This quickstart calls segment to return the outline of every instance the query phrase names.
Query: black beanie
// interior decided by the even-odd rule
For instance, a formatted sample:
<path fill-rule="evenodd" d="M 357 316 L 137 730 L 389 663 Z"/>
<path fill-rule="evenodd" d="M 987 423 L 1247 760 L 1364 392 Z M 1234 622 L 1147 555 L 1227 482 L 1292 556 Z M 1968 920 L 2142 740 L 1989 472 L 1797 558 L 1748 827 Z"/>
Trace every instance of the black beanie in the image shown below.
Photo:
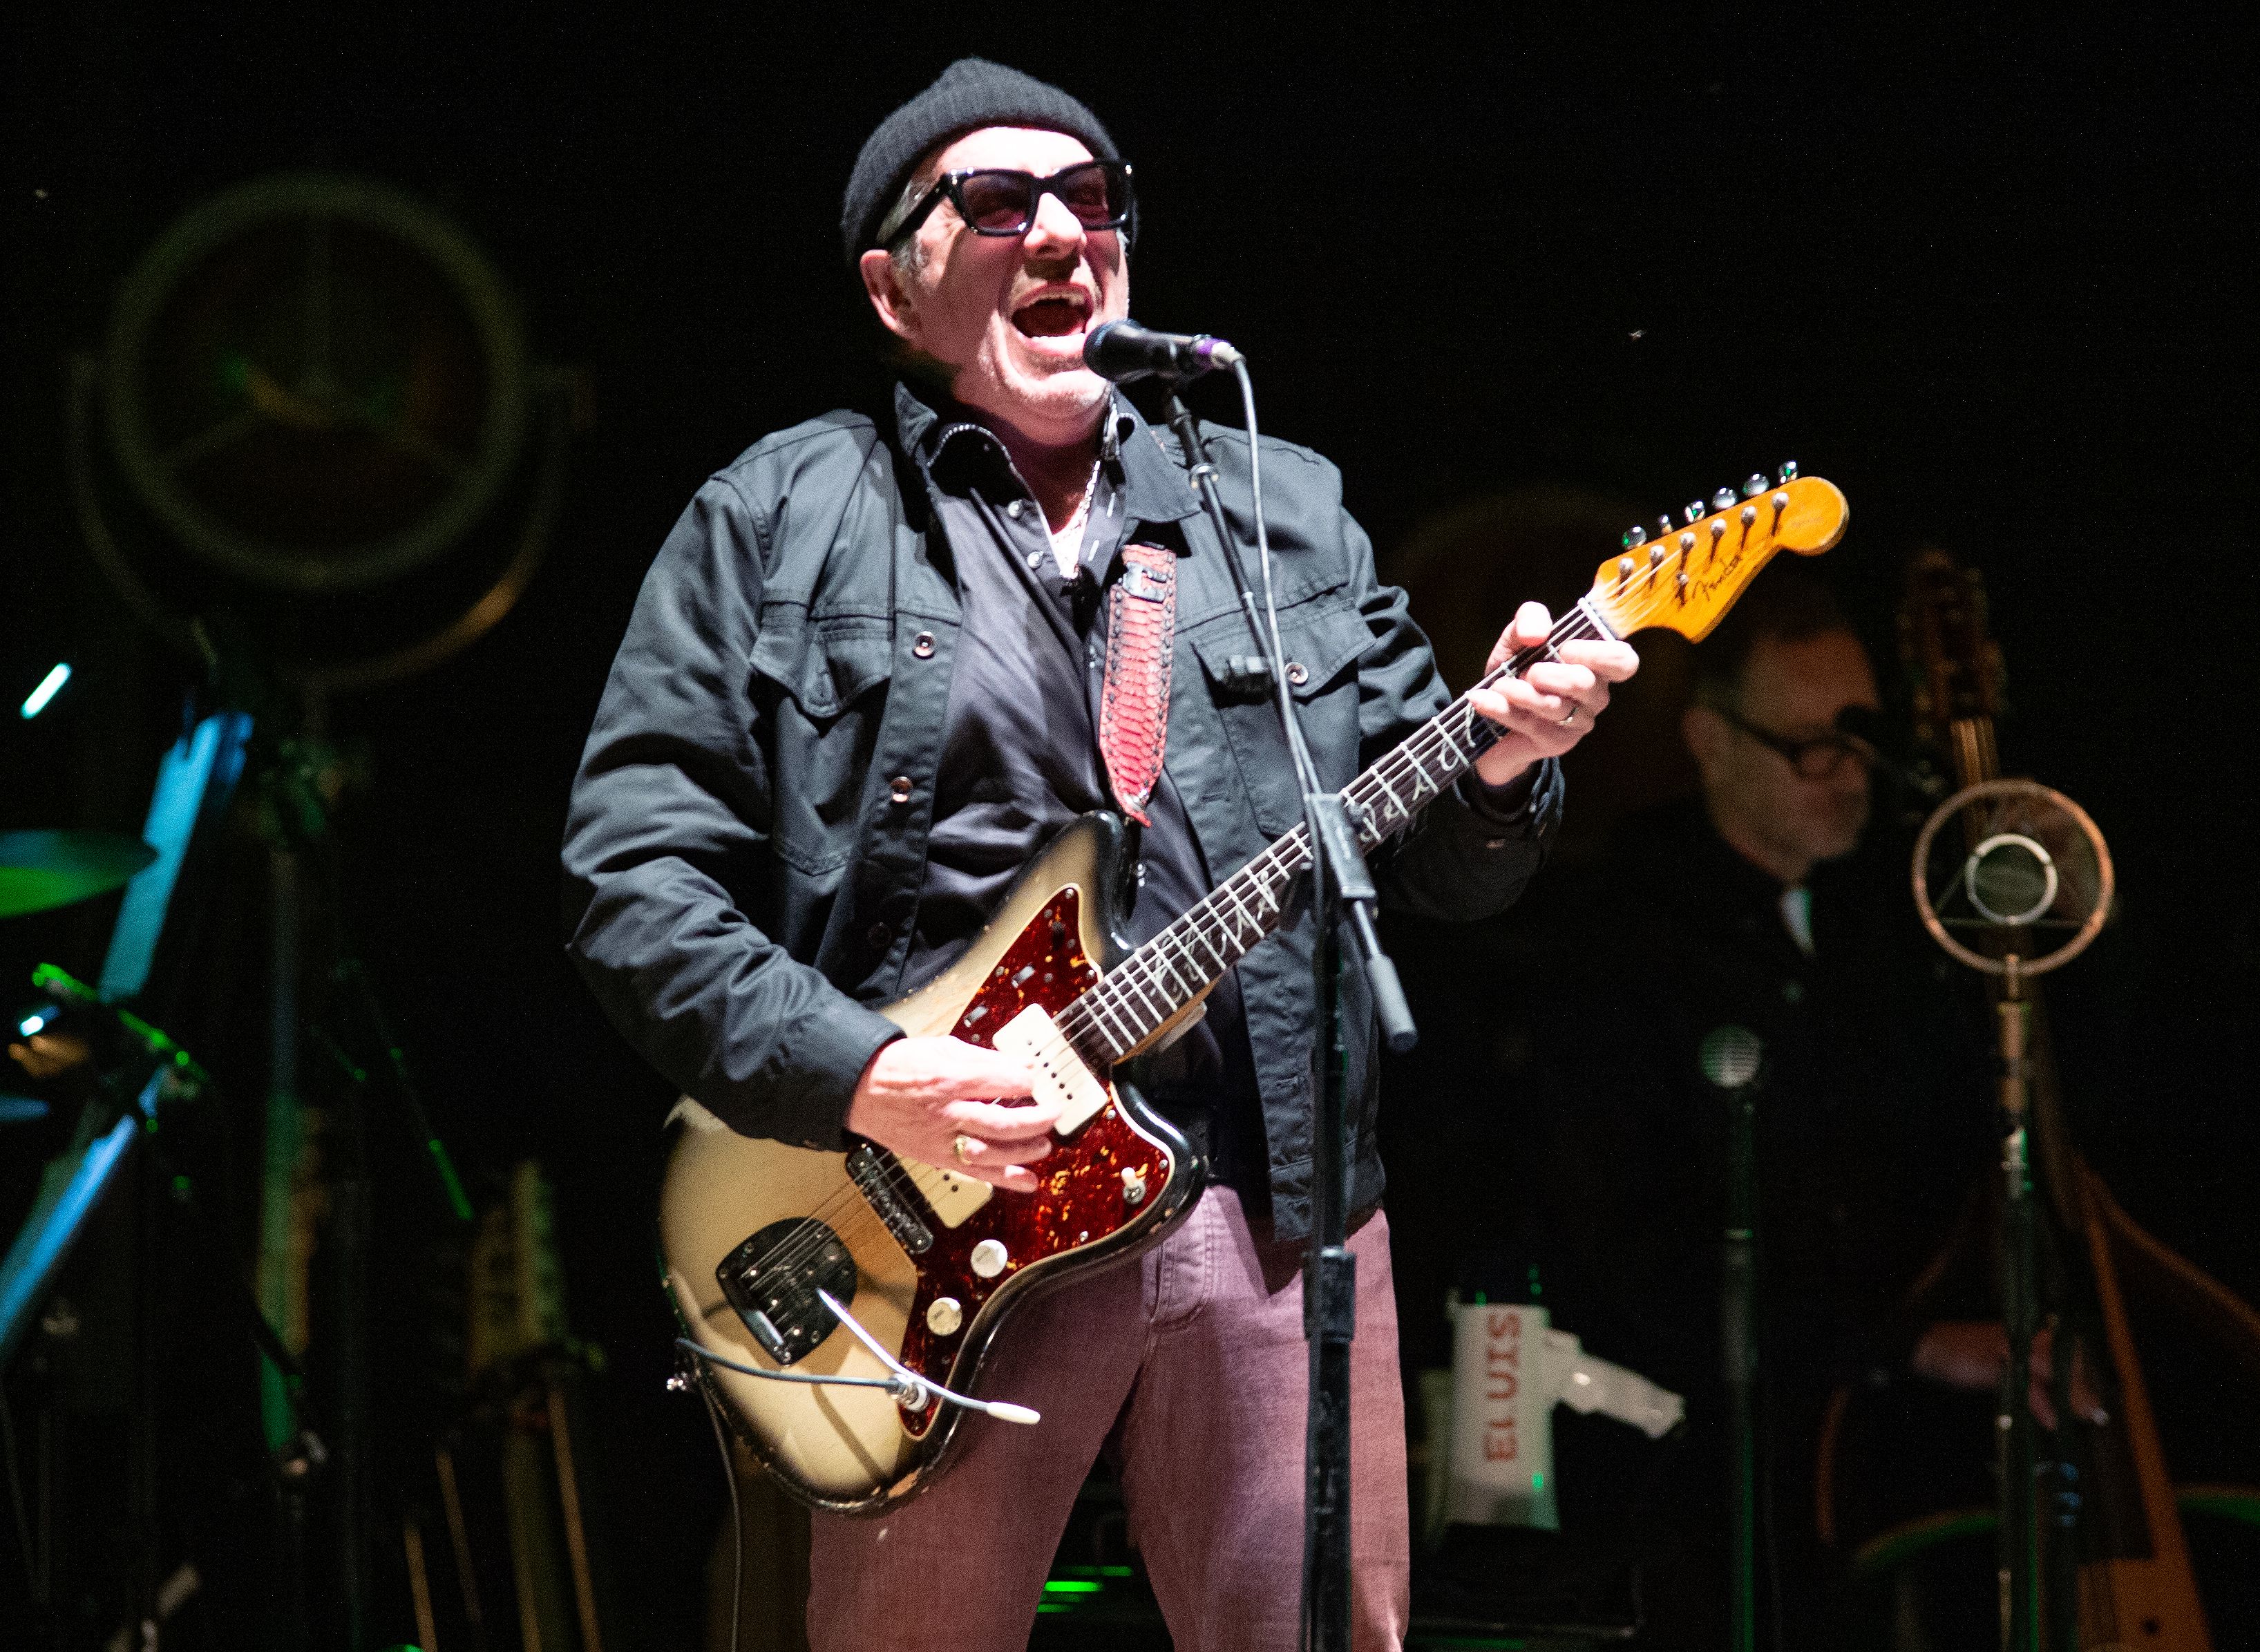
<path fill-rule="evenodd" d="M 1093 112 L 1070 95 L 1015 69 L 977 58 L 963 58 L 948 66 L 935 82 L 883 120 L 862 147 L 847 187 L 840 226 L 848 260 L 852 266 L 862 252 L 876 245 L 879 225 L 896 203 L 906 178 L 922 158 L 947 140 L 987 126 L 1022 126 L 1062 132 L 1081 139 L 1098 160 L 1119 160 L 1112 139 Z"/>

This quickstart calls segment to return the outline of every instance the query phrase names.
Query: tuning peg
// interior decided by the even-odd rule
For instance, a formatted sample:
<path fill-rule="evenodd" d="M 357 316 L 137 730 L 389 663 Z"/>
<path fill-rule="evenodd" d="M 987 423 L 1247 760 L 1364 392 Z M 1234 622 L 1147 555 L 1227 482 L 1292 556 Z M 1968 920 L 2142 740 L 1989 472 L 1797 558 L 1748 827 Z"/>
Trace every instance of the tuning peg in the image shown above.
<path fill-rule="evenodd" d="M 1705 513 L 1705 508 L 1700 500 L 1690 502 L 1684 508 L 1684 521 L 1691 525 L 1701 518 Z"/>
<path fill-rule="evenodd" d="M 1628 550 L 1645 543 L 1647 537 L 1646 530 L 1642 526 L 1635 525 L 1626 532 L 1621 540 L 1622 546 Z"/>
<path fill-rule="evenodd" d="M 1784 462 L 1780 469 L 1779 476 L 1779 483 L 1784 486 L 1797 478 L 1799 472 L 1797 463 L 1793 461 Z"/>
<path fill-rule="evenodd" d="M 1734 489 L 1722 487 L 1714 493 L 1711 504 L 1713 511 L 1723 511 L 1731 508 L 1737 499 Z"/>
<path fill-rule="evenodd" d="M 1744 497 L 1753 497 L 1765 491 L 1769 484 L 1763 473 L 1753 473 L 1741 485 L 1741 493 Z"/>
<path fill-rule="evenodd" d="M 1668 537 L 1674 529 L 1670 515 L 1666 513 L 1657 518 L 1657 530 L 1660 536 Z"/>

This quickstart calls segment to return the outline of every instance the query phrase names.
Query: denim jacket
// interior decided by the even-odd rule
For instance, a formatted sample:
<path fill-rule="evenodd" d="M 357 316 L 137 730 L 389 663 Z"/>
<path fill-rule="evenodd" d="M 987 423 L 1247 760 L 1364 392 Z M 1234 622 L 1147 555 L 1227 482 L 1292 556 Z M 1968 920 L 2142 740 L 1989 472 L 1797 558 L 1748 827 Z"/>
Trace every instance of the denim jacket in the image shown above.
<path fill-rule="evenodd" d="M 838 1152 L 854 1088 L 872 1055 L 899 1032 L 873 1008 L 898 996 L 922 872 L 961 610 L 950 556 L 911 454 L 937 415 L 898 388 L 893 433 L 862 414 L 838 411 L 763 439 L 699 490 L 648 573 L 614 664 L 574 783 L 564 852 L 569 952 L 616 1026 L 673 1082 L 740 1132 Z M 1176 547 L 1180 561 L 1167 768 L 1212 869 L 1236 869 L 1300 821 L 1300 803 L 1272 700 L 1246 669 L 1257 647 L 1176 443 L 1117 399 L 1110 448 L 1119 446 L 1126 511 Z M 1309 450 L 1266 439 L 1263 482 L 1280 631 L 1312 753 L 1325 784 L 1338 789 L 1440 710 L 1448 697 L 1399 591 L 1377 583 L 1369 540 L 1342 507 L 1339 472 Z M 1510 905 L 1541 862 L 1562 802 L 1559 769 L 1548 762 L 1508 808 L 1463 783 L 1375 861 L 1384 903 L 1433 917 L 1481 917 Z M 1320 1046 L 1310 970 L 1313 926 L 1305 910 L 1237 966 L 1264 1114 L 1276 1234 L 1298 1238 L 1310 1221 L 1312 1052 Z M 1383 1178 L 1374 1144 L 1375 1037 L 1362 980 L 1347 984 L 1352 1208 L 1377 1200 Z M 1253 543 L 1245 433 L 1205 428 L 1237 538 Z"/>

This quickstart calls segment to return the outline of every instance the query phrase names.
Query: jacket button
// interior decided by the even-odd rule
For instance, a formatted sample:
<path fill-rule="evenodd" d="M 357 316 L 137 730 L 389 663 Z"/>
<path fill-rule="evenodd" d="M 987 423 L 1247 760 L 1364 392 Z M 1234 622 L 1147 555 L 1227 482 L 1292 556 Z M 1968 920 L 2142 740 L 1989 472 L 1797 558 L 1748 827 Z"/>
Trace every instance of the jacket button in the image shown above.
<path fill-rule="evenodd" d="M 935 639 L 931 632 L 920 632 L 914 636 L 912 653 L 919 659 L 930 658 L 935 652 Z"/>
<path fill-rule="evenodd" d="M 883 950 L 890 947 L 893 937 L 892 928 L 885 922 L 874 922 L 867 931 L 867 940 L 874 948 Z"/>
<path fill-rule="evenodd" d="M 1286 676 L 1291 684 L 1298 687 L 1307 683 L 1309 674 L 1307 668 L 1301 662 L 1290 662 L 1286 669 Z"/>
<path fill-rule="evenodd" d="M 898 806 L 908 804 L 912 795 L 912 783 L 907 776 L 898 776 L 890 782 L 890 795 L 891 802 Z"/>

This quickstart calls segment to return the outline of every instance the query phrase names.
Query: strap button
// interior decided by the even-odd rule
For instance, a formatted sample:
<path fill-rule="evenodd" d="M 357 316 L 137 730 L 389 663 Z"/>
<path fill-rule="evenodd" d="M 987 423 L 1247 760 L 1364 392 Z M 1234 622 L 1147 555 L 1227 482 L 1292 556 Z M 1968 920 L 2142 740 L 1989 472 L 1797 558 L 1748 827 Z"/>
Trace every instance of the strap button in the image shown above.
<path fill-rule="evenodd" d="M 925 659 L 932 657 L 935 651 L 936 644 L 933 633 L 921 631 L 913 637 L 912 651 L 917 658 Z"/>
<path fill-rule="evenodd" d="M 890 947 L 893 938 L 893 932 L 890 926 L 884 922 L 874 922 L 867 931 L 867 940 L 875 948 L 883 950 Z"/>
<path fill-rule="evenodd" d="M 890 781 L 890 797 L 892 803 L 898 806 L 909 804 L 912 794 L 912 783 L 907 776 L 897 776 Z"/>
<path fill-rule="evenodd" d="M 1290 683 L 1298 687 L 1305 685 L 1308 681 L 1309 674 L 1307 668 L 1300 662 L 1290 662 L 1286 669 L 1286 676 Z"/>

